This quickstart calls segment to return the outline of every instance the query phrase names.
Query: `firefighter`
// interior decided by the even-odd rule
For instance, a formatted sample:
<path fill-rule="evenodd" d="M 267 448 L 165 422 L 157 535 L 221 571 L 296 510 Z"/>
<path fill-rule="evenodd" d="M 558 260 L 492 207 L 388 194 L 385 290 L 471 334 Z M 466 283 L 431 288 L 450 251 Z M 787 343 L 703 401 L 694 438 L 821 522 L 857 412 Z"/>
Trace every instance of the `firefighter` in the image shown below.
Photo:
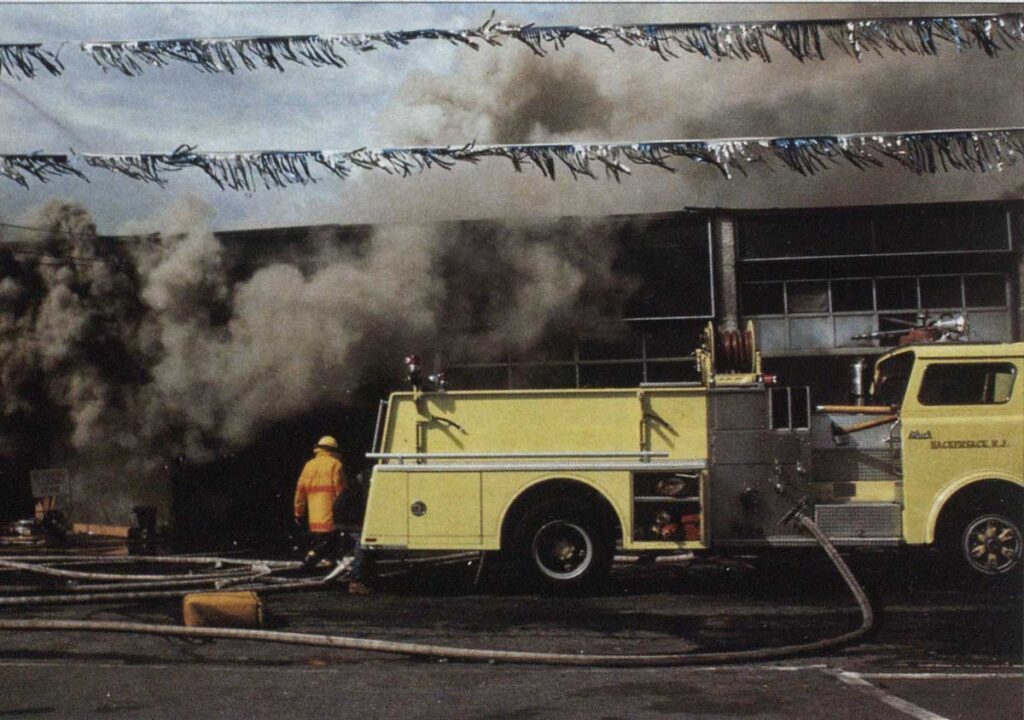
<path fill-rule="evenodd" d="M 320 560 L 337 554 L 342 547 L 344 539 L 335 526 L 333 515 L 333 505 L 338 496 L 344 493 L 347 486 L 336 440 L 330 436 L 323 436 L 314 447 L 314 457 L 305 464 L 297 484 L 294 501 L 294 521 L 300 529 L 308 517 L 308 529 L 311 537 L 310 548 L 303 562 L 308 566 L 313 566 Z"/>
<path fill-rule="evenodd" d="M 307 516 L 312 546 L 303 561 L 308 568 L 316 565 L 320 560 L 340 557 L 355 549 L 354 557 L 345 557 L 340 564 L 352 570 L 349 592 L 353 594 L 368 594 L 372 591 L 362 581 L 373 572 L 374 560 L 359 543 L 358 534 L 350 535 L 339 526 L 351 512 L 345 500 L 357 501 L 345 478 L 337 441 L 331 436 L 323 436 L 314 448 L 314 457 L 305 464 L 297 484 L 294 502 L 294 521 L 301 529 Z"/>

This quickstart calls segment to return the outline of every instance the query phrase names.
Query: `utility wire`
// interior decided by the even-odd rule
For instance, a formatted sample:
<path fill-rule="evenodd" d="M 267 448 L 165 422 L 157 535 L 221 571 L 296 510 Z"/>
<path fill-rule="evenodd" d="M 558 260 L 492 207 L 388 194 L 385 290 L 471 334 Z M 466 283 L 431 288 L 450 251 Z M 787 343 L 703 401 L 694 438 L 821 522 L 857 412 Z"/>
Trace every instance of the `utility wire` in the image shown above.
<path fill-rule="evenodd" d="M 37 262 L 44 265 L 55 266 L 64 266 L 70 264 L 105 264 L 115 266 L 123 265 L 119 258 L 104 258 L 96 256 L 88 256 L 76 255 L 62 256 L 42 251 L 10 247 L 0 249 L 0 253 L 5 252 L 15 255 L 25 255 L 40 258 Z"/>
<path fill-rule="evenodd" d="M 98 240 L 115 243 L 132 244 L 143 242 L 151 242 L 162 245 L 162 236 L 158 233 L 151 233 L 147 235 L 107 235 L 54 228 L 31 226 L 5 222 L 0 222 L 0 227 L 43 233 L 58 234 L 73 238 L 87 237 L 91 236 Z M 0 242 L 12 242 L 10 241 L 0 240 Z"/>
<path fill-rule="evenodd" d="M 79 48 L 105 71 L 114 70 L 129 76 L 139 76 L 145 67 L 157 68 L 176 63 L 189 64 L 204 72 L 215 73 L 266 68 L 284 72 L 285 65 L 346 68 L 349 56 L 385 48 L 397 50 L 422 40 L 442 41 L 476 50 L 483 46 L 501 47 L 507 40 L 519 41 L 539 57 L 564 47 L 574 38 L 613 50 L 617 45 L 644 48 L 667 60 L 690 54 L 717 61 L 727 59 L 772 61 L 770 46 L 780 48 L 798 60 L 826 60 L 825 45 L 837 48 L 843 55 L 859 60 L 866 54 L 935 56 L 943 44 L 961 52 L 976 49 L 993 58 L 1024 46 L 1024 17 L 1021 13 L 936 15 L 711 22 L 651 23 L 597 26 L 516 24 L 497 19 L 493 15 L 477 27 L 457 29 L 432 28 L 337 34 L 269 35 L 234 37 L 190 37 L 81 42 Z M 33 78 L 45 71 L 58 76 L 65 70 L 56 52 L 43 49 L 40 43 L 0 43 L 0 76 Z"/>
<path fill-rule="evenodd" d="M 955 171 L 985 172 L 1002 170 L 1024 161 L 1024 127 L 992 127 L 797 136 L 643 140 L 591 143 L 468 144 L 460 146 L 418 146 L 347 150 L 294 150 L 198 151 L 195 146 L 184 144 L 169 153 L 142 153 L 0 154 L 0 174 L 27 188 L 30 177 L 45 183 L 49 178 L 73 174 L 88 182 L 88 178 L 73 165 L 81 163 L 161 186 L 167 184 L 166 174 L 188 168 L 201 169 L 219 188 L 247 192 L 317 183 L 316 165 L 343 181 L 357 169 L 378 171 L 405 178 L 433 168 L 449 171 L 458 165 L 472 165 L 491 158 L 505 158 L 517 173 L 531 167 L 550 180 L 565 172 L 575 179 L 585 176 L 596 179 L 595 170 L 603 169 L 606 177 L 619 181 L 635 166 L 649 166 L 676 173 L 671 161 L 682 158 L 716 168 L 727 180 L 755 165 L 771 168 L 777 163 L 806 177 L 842 165 L 864 170 L 894 165 L 920 176 Z"/>

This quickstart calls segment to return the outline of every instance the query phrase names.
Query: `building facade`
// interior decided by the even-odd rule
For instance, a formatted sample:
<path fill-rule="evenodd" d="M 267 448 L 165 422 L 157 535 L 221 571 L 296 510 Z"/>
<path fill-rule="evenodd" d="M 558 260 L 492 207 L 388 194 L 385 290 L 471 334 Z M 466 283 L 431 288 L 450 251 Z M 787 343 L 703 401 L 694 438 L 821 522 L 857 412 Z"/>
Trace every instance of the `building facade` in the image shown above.
<path fill-rule="evenodd" d="M 647 217 L 624 225 L 619 238 L 621 268 L 642 278 L 612 341 L 582 338 L 561 348 L 561 356 L 506 353 L 490 362 L 451 367 L 452 382 L 459 387 L 594 387 L 693 379 L 692 353 L 707 320 L 727 329 L 754 323 L 766 368 L 788 382 L 812 385 L 819 397 L 842 397 L 846 382 L 836 383 L 853 358 L 871 358 L 894 346 L 897 338 L 855 339 L 879 331 L 897 330 L 923 315 L 933 318 L 967 313 L 970 323 L 969 341 L 1015 341 L 1024 337 L 1022 233 L 1023 202 L 1016 201 L 777 210 L 707 210 Z"/>

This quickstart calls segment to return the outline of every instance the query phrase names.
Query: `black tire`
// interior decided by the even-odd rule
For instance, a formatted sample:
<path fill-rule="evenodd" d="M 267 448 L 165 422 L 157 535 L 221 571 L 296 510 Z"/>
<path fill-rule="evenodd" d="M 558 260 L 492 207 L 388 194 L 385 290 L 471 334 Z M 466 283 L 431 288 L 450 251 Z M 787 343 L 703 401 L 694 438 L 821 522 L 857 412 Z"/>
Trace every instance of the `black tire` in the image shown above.
<path fill-rule="evenodd" d="M 537 505 L 526 512 L 513 535 L 512 547 L 514 558 L 522 576 L 532 585 L 546 592 L 559 593 L 575 593 L 594 588 L 606 579 L 612 565 L 614 546 L 611 527 L 591 504 L 579 501 L 551 500 Z"/>
<path fill-rule="evenodd" d="M 1012 508 L 1001 502 L 972 503 L 955 514 L 945 530 L 941 548 L 946 564 L 960 581 L 969 586 L 981 588 L 1008 582 L 1015 583 L 1021 579 L 1024 562 L 1024 535 L 1019 508 Z"/>

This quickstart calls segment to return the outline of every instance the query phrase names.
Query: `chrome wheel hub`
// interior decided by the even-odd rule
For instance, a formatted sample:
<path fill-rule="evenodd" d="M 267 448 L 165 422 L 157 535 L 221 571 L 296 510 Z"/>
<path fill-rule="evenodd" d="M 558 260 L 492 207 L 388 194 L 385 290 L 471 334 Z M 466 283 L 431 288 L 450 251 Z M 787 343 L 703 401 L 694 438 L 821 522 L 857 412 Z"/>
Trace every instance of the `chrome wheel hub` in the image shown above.
<path fill-rule="evenodd" d="M 567 521 L 557 520 L 546 523 L 535 534 L 532 545 L 532 557 L 538 569 L 547 577 L 560 581 L 571 580 L 585 573 L 591 565 L 593 557 L 593 544 L 589 535 L 582 527 Z"/>

